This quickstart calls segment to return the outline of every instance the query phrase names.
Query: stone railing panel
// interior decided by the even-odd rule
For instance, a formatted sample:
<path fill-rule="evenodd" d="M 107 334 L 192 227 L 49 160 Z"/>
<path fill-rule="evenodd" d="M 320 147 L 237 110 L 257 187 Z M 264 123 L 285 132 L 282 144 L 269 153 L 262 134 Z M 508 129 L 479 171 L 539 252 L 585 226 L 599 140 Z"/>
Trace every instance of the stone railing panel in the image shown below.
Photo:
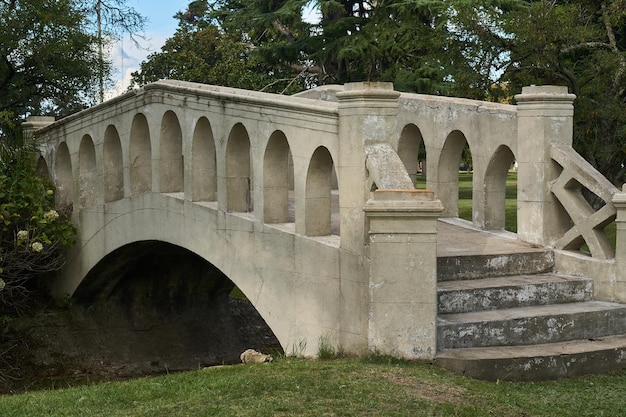
<path fill-rule="evenodd" d="M 553 144 L 550 153 L 553 160 L 563 168 L 559 176 L 551 185 L 551 190 L 570 216 L 573 226 L 555 243 L 556 249 L 573 250 L 579 250 L 586 242 L 593 258 L 610 259 L 615 256 L 614 250 L 607 237 L 604 228 L 616 219 L 616 210 L 612 201 L 613 195 L 619 190 L 590 164 L 571 147 L 563 144 Z M 582 194 L 583 186 L 604 201 L 605 205 L 596 211 L 586 200 Z"/>

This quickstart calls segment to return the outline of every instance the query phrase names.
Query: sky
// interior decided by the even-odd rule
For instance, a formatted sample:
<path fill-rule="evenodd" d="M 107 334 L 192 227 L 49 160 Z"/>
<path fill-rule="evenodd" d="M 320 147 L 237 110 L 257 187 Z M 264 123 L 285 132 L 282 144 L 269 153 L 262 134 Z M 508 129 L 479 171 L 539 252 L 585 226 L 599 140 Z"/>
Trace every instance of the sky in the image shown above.
<path fill-rule="evenodd" d="M 107 92 L 107 98 L 111 98 L 125 91 L 130 83 L 131 73 L 138 70 L 142 61 L 150 54 L 160 50 L 166 39 L 170 38 L 175 32 L 177 27 L 177 20 L 173 17 L 176 13 L 185 9 L 191 0 L 127 0 L 126 5 L 133 8 L 140 14 L 148 19 L 144 31 L 147 40 L 141 42 L 143 48 L 137 48 L 127 35 L 123 40 L 115 44 L 111 52 L 111 57 L 116 70 L 113 77 L 117 87 L 111 91 Z"/>
<path fill-rule="evenodd" d="M 148 20 L 144 29 L 146 40 L 141 42 L 142 48 L 137 48 L 127 35 L 111 49 L 111 57 L 115 70 L 112 78 L 116 84 L 115 88 L 105 93 L 105 98 L 109 99 L 125 92 L 129 86 L 132 72 L 139 70 L 141 62 L 151 53 L 159 51 L 167 39 L 175 33 L 178 22 L 173 16 L 178 12 L 186 9 L 191 0 L 126 0 L 126 6 L 133 8 Z M 308 9 L 305 13 L 305 19 L 312 22 L 319 19 L 313 9 Z"/>

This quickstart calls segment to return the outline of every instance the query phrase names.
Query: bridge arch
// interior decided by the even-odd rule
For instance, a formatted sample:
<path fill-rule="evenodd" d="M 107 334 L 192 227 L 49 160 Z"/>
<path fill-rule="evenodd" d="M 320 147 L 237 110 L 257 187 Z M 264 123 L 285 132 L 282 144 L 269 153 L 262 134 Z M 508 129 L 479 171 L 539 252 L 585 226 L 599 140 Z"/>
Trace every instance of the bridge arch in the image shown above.
<path fill-rule="evenodd" d="M 36 167 L 36 173 L 41 176 L 48 179 L 49 180 L 51 180 L 50 170 L 49 169 L 48 164 L 46 160 L 43 155 L 40 155 L 37 160 Z"/>
<path fill-rule="evenodd" d="M 98 196 L 99 196 L 97 168 L 95 145 L 90 135 L 84 135 L 80 142 L 78 159 L 79 161 L 79 171 L 78 178 L 80 207 L 83 208 L 93 207 L 98 204 Z"/>
<path fill-rule="evenodd" d="M 74 199 L 73 174 L 72 163 L 69 150 L 66 142 L 61 142 L 58 147 L 56 156 L 55 167 L 57 194 L 57 205 L 62 208 L 65 208 L 73 205 Z"/>
<path fill-rule="evenodd" d="M 173 111 L 169 110 L 164 113 L 161 123 L 159 150 L 159 181 L 160 191 L 167 193 L 183 192 L 184 188 L 184 181 L 183 150 L 182 145 L 183 139 L 182 130 L 177 116 Z"/>
<path fill-rule="evenodd" d="M 414 123 L 409 123 L 402 129 L 398 143 L 397 153 L 404 165 L 414 185 L 417 183 L 417 175 L 419 170 L 419 166 L 422 161 L 419 160 L 420 150 L 424 148 L 422 134 L 419 128 Z M 426 164 L 425 160 L 422 166 L 422 170 L 425 169 Z"/>
<path fill-rule="evenodd" d="M 289 178 L 293 176 L 290 172 L 293 168 L 290 163 L 291 153 L 289 144 L 285 135 L 282 131 L 275 131 L 270 137 L 265 150 L 263 162 L 264 166 L 263 173 L 263 203 L 264 207 L 263 211 L 265 223 L 285 223 L 289 222 Z"/>
<path fill-rule="evenodd" d="M 483 210 L 484 216 L 484 225 L 487 230 L 503 230 L 505 226 L 506 183 L 508 172 L 511 166 L 515 162 L 515 157 L 511 149 L 505 145 L 500 145 L 496 150 L 487 164 L 484 176 L 484 193 L 485 193 Z"/>
<path fill-rule="evenodd" d="M 309 163 L 306 179 L 305 204 L 305 234 L 308 236 L 323 236 L 331 234 L 331 194 L 334 166 L 332 156 L 327 148 L 320 146 L 314 152 Z"/>
<path fill-rule="evenodd" d="M 123 158 L 122 148 L 120 138 L 117 130 L 114 125 L 108 125 L 105 131 L 103 146 L 104 182 L 104 203 L 120 200 L 124 197 L 124 181 Z"/>
<path fill-rule="evenodd" d="M 191 197 L 192 201 L 216 201 L 217 197 L 217 178 L 216 151 L 213 133 L 209 120 L 205 117 L 201 117 L 197 122 L 194 129 L 192 141 L 191 172 Z"/>
<path fill-rule="evenodd" d="M 126 363 L 134 356 L 144 363 L 154 360 L 185 364 L 188 368 L 211 364 L 239 362 L 239 354 L 247 348 L 277 348 L 278 340 L 253 304 L 239 296 L 240 292 L 234 292 L 235 283 L 217 267 L 197 254 L 183 247 L 160 240 L 141 240 L 120 246 L 98 261 L 85 276 L 73 295 L 77 303 L 90 306 L 91 314 L 97 322 L 104 321 L 102 330 L 108 332 L 113 340 L 99 341 L 114 359 Z"/>
<path fill-rule="evenodd" d="M 243 124 L 237 123 L 231 129 L 226 147 L 226 210 L 229 212 L 249 212 L 253 211 L 252 191 L 253 187 L 252 178 L 252 161 L 250 153 L 251 148 L 249 134 Z"/>
<path fill-rule="evenodd" d="M 468 143 L 464 133 L 458 130 L 453 130 L 446 138 L 442 148 L 438 164 L 438 175 L 436 193 L 438 198 L 442 201 L 444 208 L 442 215 L 444 217 L 458 217 L 459 168 L 464 148 Z"/>
<path fill-rule="evenodd" d="M 131 125 L 129 143 L 129 168 L 131 195 L 138 195 L 152 190 L 152 153 L 151 138 L 147 119 L 144 114 L 138 113 L 133 118 Z"/>

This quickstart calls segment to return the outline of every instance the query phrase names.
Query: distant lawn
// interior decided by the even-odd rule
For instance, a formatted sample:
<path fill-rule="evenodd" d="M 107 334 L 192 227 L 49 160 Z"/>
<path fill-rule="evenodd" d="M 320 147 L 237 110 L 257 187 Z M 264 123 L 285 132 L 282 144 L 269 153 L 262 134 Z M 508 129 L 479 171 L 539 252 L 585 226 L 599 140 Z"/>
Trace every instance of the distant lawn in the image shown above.
<path fill-rule="evenodd" d="M 517 173 L 512 172 L 507 175 L 506 188 L 505 213 L 505 229 L 512 232 L 517 232 Z M 473 173 L 459 172 L 459 198 L 458 207 L 459 217 L 472 222 L 472 198 L 473 192 L 472 187 Z M 417 188 L 425 188 L 426 181 L 424 177 L 418 175 Z"/>
<path fill-rule="evenodd" d="M 517 232 L 517 172 L 510 172 L 507 177 L 506 186 L 505 213 L 505 230 L 513 232 Z M 458 205 L 459 217 L 472 222 L 472 187 L 473 173 L 459 172 L 459 200 Z M 614 248 L 616 240 L 616 225 L 614 221 L 606 227 L 605 231 L 609 240 Z M 417 188 L 425 188 L 426 181 L 424 177 L 418 176 L 418 181 Z M 584 251 L 588 250 L 586 246 L 581 249 Z"/>
<path fill-rule="evenodd" d="M 130 416 L 134 417 L 187 416 L 416 416 L 516 417 L 527 416 L 623 416 L 626 409 L 624 394 L 626 371 L 620 371 L 611 376 L 594 376 L 558 381 L 535 383 L 482 382 L 462 377 L 425 363 L 408 362 L 382 357 L 361 359 L 342 359 L 323 361 L 285 359 L 269 364 L 228 366 L 121 382 L 112 382 L 53 391 L 42 391 L 13 396 L 0 397 L 0 415 L 13 417 L 54 416 Z"/>

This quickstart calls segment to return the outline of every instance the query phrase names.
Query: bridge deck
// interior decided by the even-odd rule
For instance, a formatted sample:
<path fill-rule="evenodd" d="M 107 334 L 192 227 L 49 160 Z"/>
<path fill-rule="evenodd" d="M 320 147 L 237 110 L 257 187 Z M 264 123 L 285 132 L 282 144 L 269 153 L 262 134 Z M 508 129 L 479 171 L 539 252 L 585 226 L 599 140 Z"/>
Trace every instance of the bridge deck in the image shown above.
<path fill-rule="evenodd" d="M 486 255 L 520 253 L 541 252 L 545 251 L 545 248 L 540 248 L 524 243 L 517 241 L 514 233 L 503 231 L 484 231 L 477 229 L 471 225 L 471 223 L 461 219 L 451 218 L 439 219 L 438 226 L 438 234 L 437 257 L 451 256 Z"/>

